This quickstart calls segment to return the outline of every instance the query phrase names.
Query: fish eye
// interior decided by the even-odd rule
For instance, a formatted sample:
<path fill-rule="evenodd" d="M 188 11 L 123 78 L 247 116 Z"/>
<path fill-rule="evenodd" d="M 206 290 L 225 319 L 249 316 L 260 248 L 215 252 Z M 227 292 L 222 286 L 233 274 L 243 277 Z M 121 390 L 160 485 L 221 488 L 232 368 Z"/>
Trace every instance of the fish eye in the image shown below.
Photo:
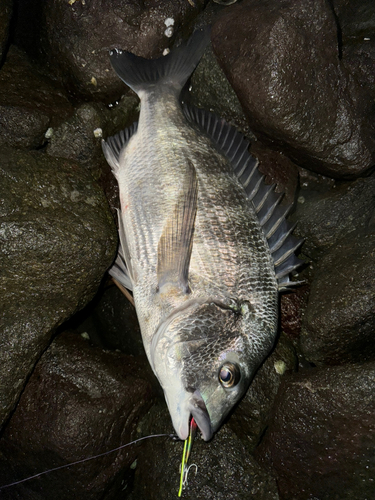
<path fill-rule="evenodd" d="M 240 377 L 240 370 L 235 364 L 231 363 L 226 363 L 221 366 L 219 373 L 219 381 L 224 388 L 230 388 L 238 384 Z"/>

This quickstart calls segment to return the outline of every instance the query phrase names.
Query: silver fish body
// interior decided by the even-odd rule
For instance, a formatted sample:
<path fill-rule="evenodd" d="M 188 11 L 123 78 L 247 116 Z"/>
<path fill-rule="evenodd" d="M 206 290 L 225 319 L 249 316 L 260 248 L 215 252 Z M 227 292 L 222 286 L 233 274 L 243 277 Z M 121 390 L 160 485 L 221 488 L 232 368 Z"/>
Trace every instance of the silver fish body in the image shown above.
<path fill-rule="evenodd" d="M 133 293 L 144 345 L 150 363 L 163 389 L 175 429 L 181 439 L 186 439 L 189 431 L 189 419 L 193 416 L 206 440 L 210 439 L 235 404 L 245 392 L 255 372 L 273 346 L 277 329 L 278 290 L 279 286 L 273 257 L 258 215 L 228 157 L 198 125 L 187 119 L 179 100 L 180 88 L 193 69 L 188 68 L 186 78 L 162 78 L 146 85 L 132 84 L 141 99 L 141 108 L 137 130 L 116 148 L 108 142 L 102 147 L 118 181 L 121 206 L 119 217 L 121 248 L 121 256 L 126 265 L 123 269 Z M 207 34 L 195 35 L 196 52 L 195 67 L 207 41 Z M 181 50 L 181 58 L 194 48 L 194 41 Z M 117 53 L 114 67 L 123 64 L 123 53 Z"/>

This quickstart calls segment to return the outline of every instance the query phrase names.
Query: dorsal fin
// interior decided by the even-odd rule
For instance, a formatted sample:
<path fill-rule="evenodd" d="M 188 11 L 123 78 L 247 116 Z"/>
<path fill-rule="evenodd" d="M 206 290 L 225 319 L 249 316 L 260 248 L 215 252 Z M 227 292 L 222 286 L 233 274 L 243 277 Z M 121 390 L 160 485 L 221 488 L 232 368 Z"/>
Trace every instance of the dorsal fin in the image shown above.
<path fill-rule="evenodd" d="M 181 188 L 177 196 L 175 207 L 172 214 L 167 221 L 164 227 L 158 246 L 158 259 L 157 268 L 158 288 L 160 293 L 165 285 L 169 285 L 180 289 L 185 293 L 189 293 L 188 274 L 193 241 L 194 228 L 197 206 L 197 200 L 198 186 L 195 168 L 191 162 L 188 162 Z"/>
<path fill-rule="evenodd" d="M 126 128 L 113 136 L 108 137 L 106 141 L 102 139 L 102 149 L 107 161 L 111 167 L 113 173 L 116 177 L 119 167 L 119 158 L 121 151 L 135 132 L 137 131 L 138 126 L 138 122 L 134 122 L 131 126 Z"/>
<path fill-rule="evenodd" d="M 284 219 L 292 206 L 284 207 L 278 206 L 283 196 L 274 192 L 274 186 L 264 184 L 264 177 L 258 170 L 258 160 L 251 155 L 248 150 L 250 143 L 236 128 L 230 125 L 223 119 L 219 118 L 213 113 L 195 107 L 191 105 L 183 104 L 183 111 L 188 120 L 198 125 L 212 140 L 222 153 L 228 157 L 239 180 L 243 186 L 248 197 L 252 202 L 269 245 L 274 262 L 276 275 L 279 285 L 279 290 L 284 290 L 297 283 L 290 281 L 289 275 L 304 263 L 293 254 L 303 242 L 290 235 L 294 227 Z"/>

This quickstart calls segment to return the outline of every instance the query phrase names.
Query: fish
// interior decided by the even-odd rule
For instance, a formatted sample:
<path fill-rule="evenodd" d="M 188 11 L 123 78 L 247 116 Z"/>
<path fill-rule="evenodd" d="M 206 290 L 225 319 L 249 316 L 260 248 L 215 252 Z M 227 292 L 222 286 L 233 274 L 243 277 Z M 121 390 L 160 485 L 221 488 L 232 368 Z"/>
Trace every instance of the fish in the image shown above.
<path fill-rule="evenodd" d="M 110 51 L 110 60 L 115 73 L 141 98 L 139 120 L 128 128 L 102 142 L 102 149 L 119 186 L 120 207 L 118 211 L 119 241 L 118 257 L 109 272 L 116 281 L 132 292 L 145 350 L 150 364 L 162 388 L 175 431 L 182 441 L 189 436 L 189 423 L 193 417 L 205 441 L 210 440 L 247 389 L 256 371 L 272 349 L 277 333 L 279 291 L 289 289 L 293 283 L 289 276 L 302 263 L 294 253 L 302 243 L 291 234 L 294 228 L 285 219 L 290 207 L 280 207 L 281 196 L 275 193 L 275 186 L 267 186 L 257 167 L 259 162 L 249 153 L 249 141 L 232 126 L 212 113 L 181 102 L 181 92 L 200 60 L 210 41 L 210 27 L 196 29 L 189 40 L 158 59 L 147 59 L 119 49 Z"/>

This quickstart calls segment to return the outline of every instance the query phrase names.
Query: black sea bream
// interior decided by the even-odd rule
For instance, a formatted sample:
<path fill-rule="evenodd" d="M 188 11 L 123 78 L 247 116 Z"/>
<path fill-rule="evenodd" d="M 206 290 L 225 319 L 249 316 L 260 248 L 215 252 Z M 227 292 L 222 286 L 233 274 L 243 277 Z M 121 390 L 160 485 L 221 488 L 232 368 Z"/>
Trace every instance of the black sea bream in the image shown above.
<path fill-rule="evenodd" d="M 150 364 L 163 389 L 175 430 L 181 439 L 187 439 L 190 419 L 193 415 L 205 440 L 209 440 L 232 408 L 245 392 L 255 372 L 274 344 L 277 328 L 278 306 L 278 291 L 291 283 L 288 276 L 299 263 L 293 252 L 301 243 L 289 235 L 292 229 L 285 221 L 286 210 L 278 207 L 279 196 L 275 194 L 272 186 L 266 186 L 256 167 L 256 160 L 247 152 L 249 144 L 233 127 L 205 111 L 181 105 L 179 98 L 182 88 L 198 63 L 209 40 L 209 29 L 196 31 L 189 41 L 158 60 L 147 60 L 119 50 L 111 51 L 111 62 L 118 76 L 137 93 L 141 100 L 139 123 L 102 143 L 104 152 L 118 182 L 121 206 L 119 213 L 120 248 L 117 260 L 109 273 L 133 293 L 144 345 Z"/>

